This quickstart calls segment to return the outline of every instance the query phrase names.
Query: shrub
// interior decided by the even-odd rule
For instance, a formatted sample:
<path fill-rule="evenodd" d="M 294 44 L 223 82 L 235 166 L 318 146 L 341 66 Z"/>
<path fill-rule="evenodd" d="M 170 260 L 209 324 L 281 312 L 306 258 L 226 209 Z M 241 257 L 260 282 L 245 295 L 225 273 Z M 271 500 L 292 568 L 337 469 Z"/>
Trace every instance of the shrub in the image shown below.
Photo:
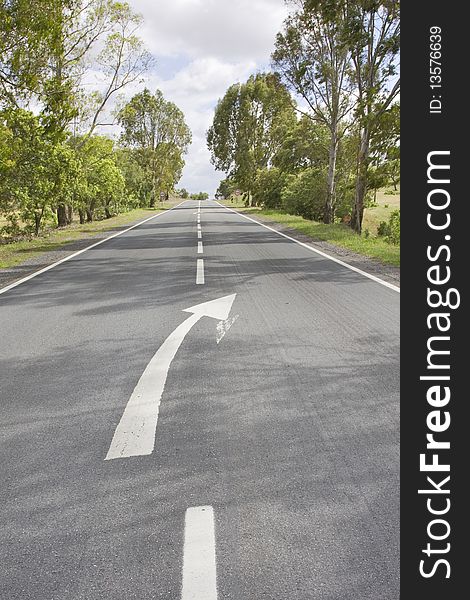
<path fill-rule="evenodd" d="M 253 188 L 253 203 L 258 206 L 263 206 L 269 209 L 277 209 L 282 207 L 282 193 L 286 185 L 286 175 L 281 172 L 278 168 L 274 167 L 273 168 L 260 170 L 257 173 Z"/>
<path fill-rule="evenodd" d="M 290 176 L 287 181 L 287 184 L 281 195 L 283 207 L 288 213 L 301 216 L 307 219 L 321 221 L 323 217 L 326 198 L 326 175 L 324 170 L 316 168 L 308 168 L 296 175 Z"/>
<path fill-rule="evenodd" d="M 397 246 L 400 242 L 400 210 L 394 210 L 391 214 L 388 222 L 382 221 L 379 225 L 377 232 L 379 236 L 385 237 L 388 242 Z"/>
<path fill-rule="evenodd" d="M 396 210 L 392 212 L 390 217 L 389 222 L 390 231 L 388 237 L 388 241 L 397 246 L 400 242 L 400 210 Z"/>

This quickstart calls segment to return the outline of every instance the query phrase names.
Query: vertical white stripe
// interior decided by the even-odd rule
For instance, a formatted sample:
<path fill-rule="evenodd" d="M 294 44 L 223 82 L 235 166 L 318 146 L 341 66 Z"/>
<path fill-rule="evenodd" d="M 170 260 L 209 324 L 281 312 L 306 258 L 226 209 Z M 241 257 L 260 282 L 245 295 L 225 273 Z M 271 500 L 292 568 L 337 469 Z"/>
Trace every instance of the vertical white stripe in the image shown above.
<path fill-rule="evenodd" d="M 192 507 L 186 510 L 183 568 L 182 600 L 217 600 L 216 561 L 215 536 L 214 513 L 212 506 Z"/>
<path fill-rule="evenodd" d="M 198 242 L 198 254 L 202 254 L 203 252 L 203 244 L 202 242 Z"/>
<path fill-rule="evenodd" d="M 198 233 L 198 239 L 202 239 L 202 231 L 199 230 Z"/>
<path fill-rule="evenodd" d="M 202 259 L 198 259 L 197 262 L 197 267 L 196 284 L 204 284 L 205 282 L 204 269 L 204 260 Z"/>

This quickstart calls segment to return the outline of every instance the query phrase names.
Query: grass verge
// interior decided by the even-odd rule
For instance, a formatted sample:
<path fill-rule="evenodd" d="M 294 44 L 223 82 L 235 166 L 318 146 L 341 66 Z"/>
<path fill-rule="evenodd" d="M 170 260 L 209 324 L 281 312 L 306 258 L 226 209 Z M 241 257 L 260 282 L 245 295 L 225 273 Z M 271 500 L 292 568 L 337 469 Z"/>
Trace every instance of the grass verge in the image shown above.
<path fill-rule="evenodd" d="M 288 214 L 279 211 L 254 208 L 240 209 L 255 217 L 258 215 L 298 231 L 314 240 L 318 240 L 327 242 L 377 260 L 385 264 L 400 266 L 400 247 L 387 243 L 383 238 L 359 236 L 352 231 L 349 226 L 342 224 L 335 224 L 327 225 L 318 222 L 307 220 L 302 217 Z M 234 204 L 227 202 L 228 207 L 235 208 Z"/>
<path fill-rule="evenodd" d="M 149 217 L 171 207 L 171 205 L 163 205 L 153 209 L 135 209 L 108 219 L 84 224 L 74 223 L 63 229 L 51 229 L 44 232 L 38 237 L 33 239 L 9 243 L 0 245 L 0 269 L 9 268 L 20 264 L 45 252 L 56 250 L 78 240 L 92 238 L 98 233 L 126 226 Z"/>

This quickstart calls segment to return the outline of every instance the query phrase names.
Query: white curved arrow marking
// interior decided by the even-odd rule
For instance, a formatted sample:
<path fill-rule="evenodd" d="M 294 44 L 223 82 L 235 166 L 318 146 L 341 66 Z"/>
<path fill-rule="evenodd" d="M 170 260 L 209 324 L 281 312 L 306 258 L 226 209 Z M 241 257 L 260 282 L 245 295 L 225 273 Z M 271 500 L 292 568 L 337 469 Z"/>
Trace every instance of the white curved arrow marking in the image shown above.
<path fill-rule="evenodd" d="M 188 308 L 183 311 L 193 314 L 175 329 L 160 347 L 148 365 L 136 386 L 129 400 L 122 417 L 116 429 L 108 452 L 105 460 L 110 460 L 135 456 L 150 455 L 153 451 L 160 404 L 170 365 L 185 337 L 194 325 L 204 316 L 210 317 L 219 321 L 228 319 L 236 294 L 234 294 Z"/>

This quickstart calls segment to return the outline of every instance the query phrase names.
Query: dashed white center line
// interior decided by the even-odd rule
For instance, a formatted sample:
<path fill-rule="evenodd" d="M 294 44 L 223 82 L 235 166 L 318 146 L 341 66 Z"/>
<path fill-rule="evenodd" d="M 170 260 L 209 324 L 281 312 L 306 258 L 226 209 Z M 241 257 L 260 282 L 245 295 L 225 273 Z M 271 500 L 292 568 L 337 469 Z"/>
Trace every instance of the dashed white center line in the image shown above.
<path fill-rule="evenodd" d="M 203 254 L 203 244 L 202 242 L 198 242 L 198 254 Z"/>
<path fill-rule="evenodd" d="M 198 230 L 198 239 L 202 239 L 202 231 L 200 230 Z"/>
<path fill-rule="evenodd" d="M 202 259 L 198 259 L 197 262 L 196 284 L 201 285 L 205 283 L 204 268 L 204 260 Z"/>
<path fill-rule="evenodd" d="M 189 508 L 186 512 L 183 566 L 182 600 L 217 600 L 216 558 L 214 512 L 211 506 Z"/>
<path fill-rule="evenodd" d="M 199 223 L 198 226 L 198 231 L 202 231 L 202 227 Z"/>

